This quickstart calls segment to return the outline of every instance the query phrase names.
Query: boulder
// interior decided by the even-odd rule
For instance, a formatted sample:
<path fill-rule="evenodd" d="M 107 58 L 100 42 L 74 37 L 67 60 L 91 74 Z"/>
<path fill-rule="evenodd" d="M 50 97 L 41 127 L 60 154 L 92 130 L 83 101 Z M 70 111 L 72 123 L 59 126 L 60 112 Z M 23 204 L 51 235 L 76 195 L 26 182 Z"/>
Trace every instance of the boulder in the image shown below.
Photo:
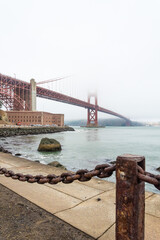
<path fill-rule="evenodd" d="M 159 167 L 155 170 L 160 171 L 160 167 Z"/>
<path fill-rule="evenodd" d="M 46 138 L 42 138 L 38 148 L 38 151 L 57 151 L 61 150 L 61 145 L 57 140 L 53 139 Z"/>
<path fill-rule="evenodd" d="M 21 154 L 20 153 L 16 153 L 15 156 L 21 156 Z"/>
<path fill-rule="evenodd" d="M 111 159 L 105 159 L 106 162 L 110 164 L 116 164 L 116 161 Z"/>
<path fill-rule="evenodd" d="M 0 152 L 7 153 L 8 152 L 4 147 L 0 146 Z"/>
<path fill-rule="evenodd" d="M 57 167 L 62 169 L 67 170 L 65 166 L 64 166 L 60 163 L 58 161 L 54 161 L 48 164 L 49 165 L 55 167 Z"/>

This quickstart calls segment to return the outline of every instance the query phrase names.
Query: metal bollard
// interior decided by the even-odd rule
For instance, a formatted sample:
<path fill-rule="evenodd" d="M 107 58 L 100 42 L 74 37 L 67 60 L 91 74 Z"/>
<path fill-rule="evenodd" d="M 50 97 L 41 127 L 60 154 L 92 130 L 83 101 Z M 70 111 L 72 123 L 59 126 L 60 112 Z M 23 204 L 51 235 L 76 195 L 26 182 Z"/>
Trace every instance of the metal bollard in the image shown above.
<path fill-rule="evenodd" d="M 145 170 L 145 159 L 143 156 L 139 156 L 126 154 L 117 157 L 116 166 L 116 240 L 144 240 L 144 225 L 145 203 L 145 193 L 144 182 L 140 181 L 137 176 L 138 169 L 138 165 Z"/>

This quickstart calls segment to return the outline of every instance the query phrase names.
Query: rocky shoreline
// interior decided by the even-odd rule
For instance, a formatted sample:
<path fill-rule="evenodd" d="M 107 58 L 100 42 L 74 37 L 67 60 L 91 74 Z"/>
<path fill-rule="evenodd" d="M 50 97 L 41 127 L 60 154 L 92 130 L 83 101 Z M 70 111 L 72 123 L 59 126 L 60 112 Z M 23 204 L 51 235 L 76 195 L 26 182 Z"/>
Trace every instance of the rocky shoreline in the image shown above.
<path fill-rule="evenodd" d="M 6 137 L 16 136 L 25 135 L 32 135 L 54 133 L 68 131 L 75 131 L 72 127 L 66 126 L 62 127 L 0 127 L 0 137 L 2 141 L 5 141 L 6 139 Z M 11 152 L 6 149 L 5 148 L 2 144 L 2 147 L 0 144 L 0 152 L 13 154 Z M 17 155 L 15 156 L 19 156 L 22 154 Z M 6 142 L 5 142 L 6 144 L 8 143 Z"/>
<path fill-rule="evenodd" d="M 49 133 L 54 133 L 66 131 L 73 131 L 75 130 L 71 127 L 66 126 L 62 127 L 13 127 L 7 126 L 9 127 L 1 127 L 0 130 L 0 137 L 8 137 L 12 136 L 27 135 L 33 135 Z"/>

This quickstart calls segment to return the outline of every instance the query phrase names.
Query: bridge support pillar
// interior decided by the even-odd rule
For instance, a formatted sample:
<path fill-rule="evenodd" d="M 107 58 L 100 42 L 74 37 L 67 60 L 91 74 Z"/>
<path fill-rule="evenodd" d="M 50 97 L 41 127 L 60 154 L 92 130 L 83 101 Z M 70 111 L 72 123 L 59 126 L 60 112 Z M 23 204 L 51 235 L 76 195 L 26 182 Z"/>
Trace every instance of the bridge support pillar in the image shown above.
<path fill-rule="evenodd" d="M 88 98 L 88 103 L 90 103 L 91 97 L 94 97 L 95 99 L 95 109 L 92 109 L 88 108 L 88 116 L 87 123 L 87 127 L 97 127 L 98 125 L 98 118 L 97 103 L 97 95 L 93 94 L 94 95 L 89 95 Z"/>
<path fill-rule="evenodd" d="M 131 121 L 126 121 L 126 126 L 131 126 Z"/>
<path fill-rule="evenodd" d="M 30 98 L 31 103 L 30 110 L 32 111 L 36 111 L 36 83 L 34 79 L 31 79 L 30 82 L 31 88 L 30 89 L 31 93 L 30 91 L 30 96 L 31 100 Z"/>

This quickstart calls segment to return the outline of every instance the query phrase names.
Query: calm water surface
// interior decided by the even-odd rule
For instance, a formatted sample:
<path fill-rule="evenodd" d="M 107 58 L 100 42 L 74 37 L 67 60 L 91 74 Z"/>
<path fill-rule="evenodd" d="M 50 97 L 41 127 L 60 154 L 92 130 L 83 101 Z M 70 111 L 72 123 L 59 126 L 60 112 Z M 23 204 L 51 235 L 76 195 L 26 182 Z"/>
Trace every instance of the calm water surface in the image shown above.
<path fill-rule="evenodd" d="M 68 170 L 72 170 L 75 171 L 82 168 L 93 169 L 97 164 L 106 163 L 108 159 L 115 160 L 117 156 L 126 153 L 141 155 L 145 156 L 146 160 L 146 170 L 158 174 L 155 168 L 160 167 L 160 127 L 110 127 L 95 129 L 82 128 L 78 127 L 74 127 L 76 131 L 72 132 L 65 132 L 50 134 L 33 135 L 12 137 L 6 139 L 9 144 L 6 144 L 3 140 L 3 145 L 8 149 L 14 154 L 19 153 L 24 157 L 33 161 L 38 160 L 42 163 L 47 164 L 55 160 L 66 166 Z M 54 153 L 41 153 L 37 151 L 37 149 L 41 139 L 44 137 L 54 138 L 60 142 L 62 146 L 62 151 Z M 153 186 L 146 184 L 147 190 L 157 192 Z M 115 178 L 114 176 L 108 179 L 114 182 Z"/>

